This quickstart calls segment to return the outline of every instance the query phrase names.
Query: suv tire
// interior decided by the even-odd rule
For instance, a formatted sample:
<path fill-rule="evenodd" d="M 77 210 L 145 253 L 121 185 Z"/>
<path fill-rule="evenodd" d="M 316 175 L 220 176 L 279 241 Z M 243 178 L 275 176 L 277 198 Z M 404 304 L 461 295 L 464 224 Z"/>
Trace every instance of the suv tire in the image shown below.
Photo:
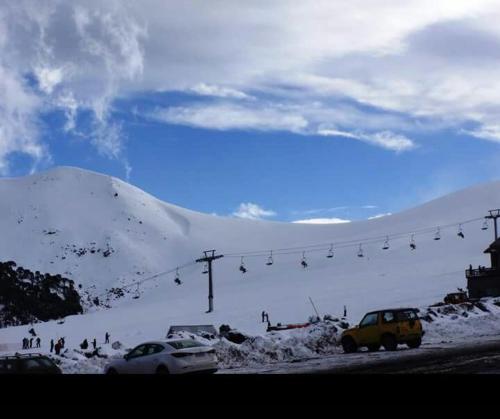
<path fill-rule="evenodd" d="M 379 350 L 380 348 L 380 344 L 375 344 L 371 345 L 367 345 L 368 350 L 371 352 L 375 352 Z"/>
<path fill-rule="evenodd" d="M 410 348 L 414 349 L 419 347 L 421 344 L 421 338 L 418 338 L 407 342 L 407 346 Z"/>
<path fill-rule="evenodd" d="M 382 335 L 381 343 L 382 341 L 382 345 L 386 351 L 393 351 L 397 350 L 397 342 L 395 336 L 391 334 L 387 334 L 383 336 Z"/>
<path fill-rule="evenodd" d="M 357 351 L 357 345 L 353 338 L 349 336 L 345 336 L 347 337 L 342 338 L 341 344 L 345 353 L 353 353 Z"/>

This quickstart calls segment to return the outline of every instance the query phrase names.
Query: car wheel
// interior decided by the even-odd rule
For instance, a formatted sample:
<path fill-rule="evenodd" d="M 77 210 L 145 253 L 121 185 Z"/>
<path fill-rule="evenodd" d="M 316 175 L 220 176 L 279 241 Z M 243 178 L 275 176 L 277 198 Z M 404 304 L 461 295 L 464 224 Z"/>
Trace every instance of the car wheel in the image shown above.
<path fill-rule="evenodd" d="M 380 344 L 375 344 L 371 345 L 368 345 L 367 347 L 370 352 L 374 352 L 379 350 L 380 348 Z"/>
<path fill-rule="evenodd" d="M 343 349 L 345 353 L 352 353 L 357 351 L 357 345 L 353 338 L 349 336 L 345 337 L 341 341 Z"/>
<path fill-rule="evenodd" d="M 116 375 L 119 373 L 115 370 L 117 369 L 111 368 L 107 370 L 106 374 L 109 375 Z"/>
<path fill-rule="evenodd" d="M 386 351 L 395 351 L 397 348 L 397 343 L 396 339 L 394 335 L 387 334 L 382 337 L 382 345 Z"/>
<path fill-rule="evenodd" d="M 418 338 L 407 342 L 407 346 L 410 348 L 414 349 L 419 347 L 421 344 L 421 338 Z"/>
<path fill-rule="evenodd" d="M 163 365 L 160 365 L 156 370 L 156 374 L 165 375 L 171 374 L 170 373 L 167 367 Z"/>

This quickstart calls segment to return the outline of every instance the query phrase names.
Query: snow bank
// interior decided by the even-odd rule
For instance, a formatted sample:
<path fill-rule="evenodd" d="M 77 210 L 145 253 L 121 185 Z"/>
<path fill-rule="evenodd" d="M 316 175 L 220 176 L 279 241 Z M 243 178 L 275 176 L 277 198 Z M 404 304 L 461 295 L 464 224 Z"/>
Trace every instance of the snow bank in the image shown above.
<path fill-rule="evenodd" d="M 78 349 L 66 349 L 58 356 L 53 354 L 52 358 L 65 374 L 102 374 L 105 367 L 108 363 L 115 359 L 121 358 L 128 351 L 124 349 L 115 350 L 108 346 L 107 346 L 97 348 L 97 354 L 92 350 L 83 351 Z"/>
<path fill-rule="evenodd" d="M 424 342 L 435 343 L 446 343 L 453 342 L 458 343 L 464 341 L 476 340 L 482 338 L 500 336 L 500 298 L 487 298 L 475 303 L 467 303 L 452 305 L 445 305 L 437 307 L 429 307 L 423 308 L 419 314 L 422 319 L 425 332 L 424 338 Z"/>
<path fill-rule="evenodd" d="M 239 345 L 231 342 L 226 339 L 222 339 L 214 345 L 221 368 L 229 368 L 258 365 L 263 365 L 275 362 L 293 362 L 323 355 L 333 354 L 342 350 L 339 346 L 339 338 L 342 330 L 336 321 L 322 321 L 305 328 L 271 332 L 261 336 L 251 337 Z"/>
<path fill-rule="evenodd" d="M 293 362 L 323 355 L 333 354 L 341 351 L 339 344 L 340 334 L 347 324 L 338 320 L 324 320 L 303 328 L 268 332 L 262 335 L 252 336 L 246 336 L 246 340 L 240 344 L 234 343 L 225 338 L 208 339 L 196 334 L 184 332 L 179 332 L 171 337 L 176 338 L 194 339 L 202 343 L 212 346 L 216 351 L 220 368 L 229 368 L 259 366 L 275 362 Z"/>

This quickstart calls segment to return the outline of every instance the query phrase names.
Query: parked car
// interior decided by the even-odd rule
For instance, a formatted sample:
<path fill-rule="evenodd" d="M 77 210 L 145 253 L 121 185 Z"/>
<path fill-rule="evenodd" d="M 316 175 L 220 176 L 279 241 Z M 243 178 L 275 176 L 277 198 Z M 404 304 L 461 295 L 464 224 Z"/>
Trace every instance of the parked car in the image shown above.
<path fill-rule="evenodd" d="M 31 353 L 26 354 L 17 354 L 10 356 L 0 356 L 0 374 L 61 374 L 62 372 L 58 366 L 48 357 L 41 354 Z"/>
<path fill-rule="evenodd" d="M 140 344 L 122 358 L 114 361 L 105 367 L 104 373 L 108 374 L 176 374 L 200 372 L 213 373 L 217 371 L 218 367 L 215 351 L 211 347 L 190 339 L 170 339 L 163 341 L 157 341 Z"/>
<path fill-rule="evenodd" d="M 382 345 L 385 350 L 392 351 L 397 349 L 398 344 L 406 344 L 411 348 L 417 348 L 421 345 L 422 337 L 424 333 L 421 323 L 418 317 L 418 309 L 412 308 L 401 308 L 397 309 L 388 309 L 370 312 L 365 315 L 358 326 L 345 330 L 342 335 L 341 342 L 345 353 L 355 352 L 360 347 L 366 347 L 371 351 L 377 351 Z"/>

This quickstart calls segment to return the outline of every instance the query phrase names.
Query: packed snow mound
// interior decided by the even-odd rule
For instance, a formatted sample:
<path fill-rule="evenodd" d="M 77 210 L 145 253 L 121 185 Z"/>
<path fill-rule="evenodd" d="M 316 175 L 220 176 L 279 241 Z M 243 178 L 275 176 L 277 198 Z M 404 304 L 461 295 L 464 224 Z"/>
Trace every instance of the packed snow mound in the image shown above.
<path fill-rule="evenodd" d="M 123 293 L 117 292 L 109 302 L 111 309 L 92 310 L 83 315 L 67 317 L 64 322 L 49 322 L 35 325 L 44 345 L 52 338 L 65 337 L 68 347 L 76 347 L 84 338 L 103 337 L 107 331 L 129 348 L 145 340 L 163 338 L 171 325 L 202 324 L 229 324 L 244 333 L 257 336 L 265 332 L 266 325 L 261 322 L 261 311 L 268 312 L 271 323 L 302 323 L 315 313 L 309 300 L 310 296 L 321 316 L 327 313 L 340 317 L 346 305 L 349 323 L 357 323 L 365 312 L 386 307 L 421 306 L 442 300 L 445 294 L 465 285 L 464 270 L 470 265 L 488 265 L 489 261 L 483 251 L 493 239 L 492 228 L 481 230 L 482 218 L 489 209 L 500 207 L 500 181 L 484 184 L 446 196 L 410 210 L 380 218 L 346 224 L 314 225 L 247 220 L 202 214 L 163 202 L 133 186 L 115 178 L 74 168 L 63 167 L 26 177 L 0 180 L 0 226 L 3 238 L 0 249 L 4 261 L 11 260 L 33 271 L 61 274 L 95 295 L 126 286 L 164 271 L 170 271 Z M 214 262 L 214 312 L 207 314 L 207 276 L 202 274 L 203 265 L 193 261 L 206 249 L 214 249 L 225 257 Z M 20 342 L 26 334 L 26 327 L 0 329 L 0 341 L 7 343 Z M 411 233 L 415 231 L 416 250 L 409 250 Z M 465 239 L 457 236 L 458 223 L 468 221 L 462 227 Z M 247 273 L 240 273 L 241 253 L 245 253 L 244 261 Z M 270 252 L 273 248 L 274 265 L 265 265 Z M 175 269 L 179 265 L 180 285 L 174 283 Z M 390 249 L 382 250 L 386 235 L 390 236 Z M 326 258 L 329 245 L 333 244 L 334 258 Z M 440 226 L 441 240 L 434 240 L 436 226 Z M 307 268 L 301 267 L 302 251 L 307 259 Z M 361 243 L 364 257 L 356 256 Z"/>

